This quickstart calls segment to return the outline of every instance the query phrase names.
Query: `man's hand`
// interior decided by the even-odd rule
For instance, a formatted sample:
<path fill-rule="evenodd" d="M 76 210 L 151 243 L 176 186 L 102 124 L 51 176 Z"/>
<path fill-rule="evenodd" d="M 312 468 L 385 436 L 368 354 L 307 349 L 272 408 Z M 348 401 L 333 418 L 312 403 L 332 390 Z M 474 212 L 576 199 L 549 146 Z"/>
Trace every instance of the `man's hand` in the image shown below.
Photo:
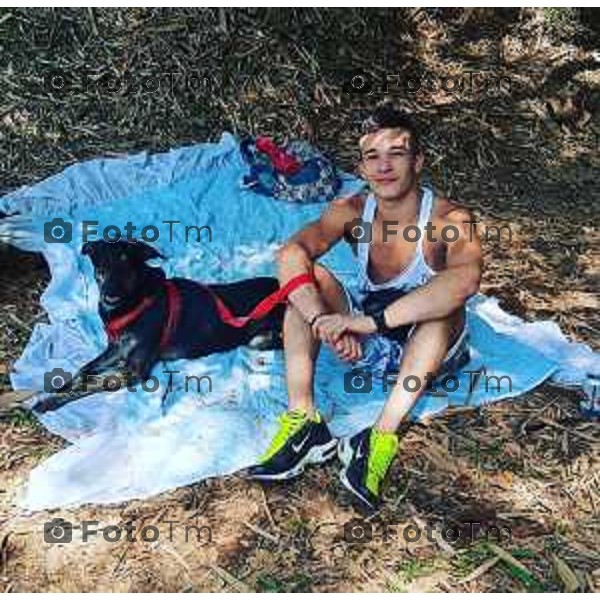
<path fill-rule="evenodd" d="M 349 362 L 354 362 L 362 358 L 362 348 L 357 336 L 353 334 L 347 333 L 341 336 L 338 341 L 333 347 L 333 348 L 340 359 Z"/>
<path fill-rule="evenodd" d="M 365 316 L 357 316 L 349 314 L 338 313 L 334 313 L 318 317 L 313 325 L 313 332 L 323 341 L 333 346 L 337 344 L 344 334 L 365 335 L 375 333 L 377 329 L 374 321 L 371 317 Z"/>

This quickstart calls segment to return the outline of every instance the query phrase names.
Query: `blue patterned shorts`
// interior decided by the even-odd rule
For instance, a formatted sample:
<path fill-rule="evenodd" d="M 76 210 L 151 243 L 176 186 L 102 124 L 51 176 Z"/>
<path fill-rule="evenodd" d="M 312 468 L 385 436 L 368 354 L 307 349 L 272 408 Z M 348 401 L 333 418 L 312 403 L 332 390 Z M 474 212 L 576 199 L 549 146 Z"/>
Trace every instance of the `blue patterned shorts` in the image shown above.
<path fill-rule="evenodd" d="M 368 370 L 374 377 L 383 378 L 390 374 L 398 373 L 403 353 L 403 344 L 386 336 L 376 334 L 367 336 L 362 343 L 363 356 L 354 366 L 355 368 Z M 468 362 L 470 358 L 469 345 L 469 337 L 466 322 L 463 330 L 454 344 L 448 351 L 437 375 L 437 380 L 454 373 Z M 364 314 L 361 303 L 357 295 L 346 286 L 342 286 L 346 294 L 350 310 L 354 314 Z M 407 340 L 412 335 L 415 325 L 408 332 Z"/>

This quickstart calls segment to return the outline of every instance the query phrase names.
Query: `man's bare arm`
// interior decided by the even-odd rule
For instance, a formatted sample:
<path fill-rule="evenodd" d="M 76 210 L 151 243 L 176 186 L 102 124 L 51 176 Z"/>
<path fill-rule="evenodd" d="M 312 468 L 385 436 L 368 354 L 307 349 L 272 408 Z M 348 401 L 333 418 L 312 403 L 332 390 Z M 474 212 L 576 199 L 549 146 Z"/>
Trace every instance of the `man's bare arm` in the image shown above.
<path fill-rule="evenodd" d="M 385 320 L 388 327 L 394 328 L 399 326 L 447 317 L 463 305 L 469 297 L 477 293 L 479 289 L 482 267 L 482 254 L 480 242 L 476 231 L 472 231 L 468 221 L 473 222 L 468 211 L 461 209 L 456 209 L 447 215 L 447 219 L 460 230 L 459 240 L 447 244 L 447 268 L 439 273 L 428 283 L 390 304 L 385 311 Z"/>
<path fill-rule="evenodd" d="M 316 259 L 324 254 L 344 236 L 345 224 L 357 216 L 357 197 L 333 200 L 317 221 L 312 222 L 292 237 L 278 252 L 279 281 L 282 286 L 295 276 L 305 273 L 312 273 Z M 289 298 L 291 302 L 308 321 L 327 310 L 315 286 L 308 285 L 300 288 L 293 292 Z"/>

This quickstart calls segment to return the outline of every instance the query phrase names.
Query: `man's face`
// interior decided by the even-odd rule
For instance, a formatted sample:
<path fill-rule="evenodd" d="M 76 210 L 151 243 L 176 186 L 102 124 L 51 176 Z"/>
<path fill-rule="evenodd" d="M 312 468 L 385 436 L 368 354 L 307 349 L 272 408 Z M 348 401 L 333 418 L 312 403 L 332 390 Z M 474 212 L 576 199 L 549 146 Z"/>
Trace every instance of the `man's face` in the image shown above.
<path fill-rule="evenodd" d="M 388 128 L 364 135 L 359 141 L 361 156 L 360 170 L 362 177 L 368 181 L 375 195 L 380 198 L 391 200 L 404 197 L 415 185 L 423 165 L 423 157 L 422 153 L 414 154 L 410 133 L 402 129 L 392 129 Z"/>

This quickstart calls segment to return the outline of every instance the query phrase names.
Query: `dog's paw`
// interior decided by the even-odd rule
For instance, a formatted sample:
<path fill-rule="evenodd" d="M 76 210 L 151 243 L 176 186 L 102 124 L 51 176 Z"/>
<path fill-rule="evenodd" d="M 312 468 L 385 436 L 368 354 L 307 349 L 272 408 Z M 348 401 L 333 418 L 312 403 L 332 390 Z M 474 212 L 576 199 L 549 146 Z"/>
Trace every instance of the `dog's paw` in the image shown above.
<path fill-rule="evenodd" d="M 273 331 L 258 334 L 253 337 L 248 344 L 248 347 L 253 350 L 263 351 L 268 350 L 283 349 L 283 342 L 281 334 L 278 332 Z"/>
<path fill-rule="evenodd" d="M 60 408 L 71 400 L 62 396 L 58 396 L 54 395 L 43 399 L 37 402 L 31 409 L 35 412 L 41 414 L 54 411 Z"/>

